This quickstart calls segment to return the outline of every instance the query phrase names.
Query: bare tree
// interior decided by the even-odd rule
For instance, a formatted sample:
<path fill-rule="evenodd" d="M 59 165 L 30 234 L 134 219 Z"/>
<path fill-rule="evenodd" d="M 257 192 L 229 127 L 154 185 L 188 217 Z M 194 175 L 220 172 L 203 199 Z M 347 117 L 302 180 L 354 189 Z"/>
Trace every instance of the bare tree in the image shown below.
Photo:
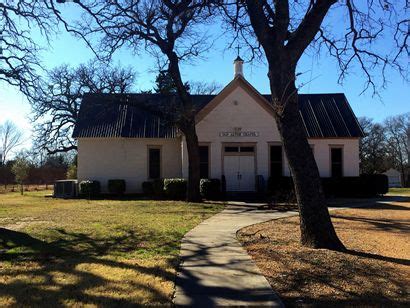
<path fill-rule="evenodd" d="M 197 81 L 193 81 L 189 83 L 189 90 L 191 94 L 202 95 L 214 95 L 218 93 L 221 89 L 223 87 L 219 84 L 215 82 L 207 83 L 209 82 Z"/>
<path fill-rule="evenodd" d="M 31 99 L 31 103 L 33 112 L 32 121 L 35 126 L 35 147 L 40 150 L 45 150 L 48 154 L 52 154 L 60 152 L 65 152 L 77 149 L 76 141 L 71 137 L 77 119 L 82 97 L 86 93 L 124 93 L 130 90 L 134 82 L 135 74 L 130 68 L 113 67 L 107 66 L 102 63 L 89 62 L 81 65 L 76 68 L 72 68 L 67 65 L 59 66 L 48 72 L 46 79 L 38 89 L 36 95 Z"/>
<path fill-rule="evenodd" d="M 7 119 L 0 127 L 0 137 L 1 165 L 4 165 L 6 162 L 10 153 L 23 143 L 23 133 L 14 123 Z"/>
<path fill-rule="evenodd" d="M 197 27 L 204 24 L 212 15 L 209 5 L 210 1 L 194 0 L 173 1 L 169 0 L 157 0 L 151 1 L 147 0 L 135 1 L 128 0 L 112 1 L 98 0 L 78 3 L 86 13 L 78 27 L 70 30 L 81 34 L 91 46 L 92 37 L 101 36 L 99 48 L 109 55 L 124 46 L 136 51 L 141 47 L 156 57 L 161 70 L 166 67 L 167 72 L 171 77 L 177 90 L 174 98 L 169 101 L 174 105 L 171 109 L 175 111 L 173 122 L 184 134 L 187 146 L 189 166 L 188 170 L 187 201 L 197 201 L 201 199 L 199 191 L 199 150 L 195 124 L 195 111 L 190 94 L 181 77 L 180 65 L 181 61 L 192 60 L 202 54 L 209 47 L 207 43 L 207 35 Z M 57 16 L 64 22 L 64 18 L 56 11 Z M 70 28 L 67 22 L 65 27 Z"/>
<path fill-rule="evenodd" d="M 387 152 L 390 159 L 394 167 L 400 171 L 402 180 L 402 186 L 407 188 L 407 175 L 406 171 L 410 166 L 410 155 L 408 135 L 407 134 L 409 130 L 410 126 L 410 113 L 400 115 L 396 116 L 387 118 L 384 123 L 384 127 L 387 139 Z"/>
<path fill-rule="evenodd" d="M 258 0 L 231 1 L 226 0 L 221 7 L 228 24 L 235 30 L 235 38 L 239 38 L 248 43 L 253 56 L 263 56 L 267 62 L 273 108 L 277 124 L 293 177 L 300 215 L 301 243 L 312 248 L 325 248 L 344 251 L 344 246 L 337 236 L 329 216 L 317 166 L 309 146 L 304 128 L 299 116 L 297 78 L 296 68 L 299 60 L 309 47 L 316 48 L 316 52 L 324 47 L 330 56 L 335 58 L 340 69 L 340 81 L 344 78 L 351 68 L 360 68 L 365 76 L 365 89 L 370 87 L 375 93 L 377 88 L 375 82 L 374 75 L 378 68 L 383 76 L 387 68 L 392 67 L 397 69 L 405 76 L 405 71 L 401 61 L 408 55 L 408 18 L 405 13 L 405 0 L 401 6 L 384 1 L 360 1 L 348 0 L 341 2 L 334 0 L 288 1 Z M 391 33 L 393 51 L 387 54 L 381 54 L 376 44 L 386 33 Z M 332 9 L 345 15 L 346 24 L 334 26 L 326 23 L 325 19 Z M 386 84 L 386 79 L 382 77 L 382 85 Z"/>
<path fill-rule="evenodd" d="M 374 123 L 373 120 L 366 117 L 363 117 L 358 119 L 363 131 L 365 136 L 361 138 L 359 146 L 360 148 L 360 167 L 361 173 L 369 174 L 380 173 L 385 172 L 388 168 L 387 143 L 386 137 L 385 130 L 384 126 L 378 123 Z"/>
<path fill-rule="evenodd" d="M 50 35 L 57 26 L 57 21 L 51 9 L 51 1 L 33 0 L 17 0 L 13 1 L 0 1 L 0 82 L 5 82 L 11 85 L 19 87 L 20 90 L 27 95 L 36 86 L 38 79 L 37 70 L 41 69 L 38 53 L 40 47 L 37 42 L 33 39 L 32 29 L 36 28 L 48 41 Z"/>

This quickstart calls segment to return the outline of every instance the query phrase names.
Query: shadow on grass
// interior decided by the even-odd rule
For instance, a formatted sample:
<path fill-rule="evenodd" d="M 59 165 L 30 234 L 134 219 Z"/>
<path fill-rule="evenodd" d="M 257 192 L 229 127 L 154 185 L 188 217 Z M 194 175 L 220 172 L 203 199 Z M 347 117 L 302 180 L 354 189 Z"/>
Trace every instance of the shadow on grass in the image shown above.
<path fill-rule="evenodd" d="M 378 260 L 398 264 L 408 265 L 409 261 L 351 250 L 332 257 L 330 263 L 328 259 L 320 257 L 320 252 L 304 252 L 294 253 L 294 257 L 301 266 L 296 268 L 292 265 L 295 260 L 291 262 L 281 254 L 270 253 L 270 257 L 287 269 L 278 273 L 272 273 L 267 278 L 284 301 L 286 306 L 295 307 L 301 306 L 328 307 L 352 307 L 359 306 L 378 307 L 405 306 L 407 301 L 406 296 L 408 287 L 406 281 L 398 275 L 398 269 L 388 264 L 374 263 L 370 260 Z M 323 290 L 319 293 L 312 292 L 312 288 Z M 298 290 L 298 297 L 294 294 L 293 290 Z"/>
<path fill-rule="evenodd" d="M 68 303 L 81 305 L 92 304 L 107 306 L 134 306 L 148 299 L 155 303 L 170 304 L 170 298 L 159 289 L 155 288 L 155 283 L 140 282 L 137 278 L 126 281 L 113 281 L 97 271 L 102 267 L 110 277 L 110 271 L 125 270 L 133 278 L 140 274 L 152 276 L 153 281 L 158 278 L 163 281 L 172 281 L 176 278 L 171 271 L 167 271 L 164 267 L 177 268 L 177 255 L 166 259 L 167 266 L 143 266 L 136 262 L 125 262 L 120 258 L 106 258 L 106 256 L 120 256 L 124 254 L 138 252 L 138 247 L 144 244 L 148 237 L 160 236 L 153 234 L 139 235 L 129 229 L 124 236 L 114 236 L 98 240 L 82 233 L 69 233 L 63 230 L 56 230 L 62 236 L 59 240 L 49 243 L 42 241 L 22 232 L 0 228 L 0 261 L 9 262 L 2 269 L 3 274 L 10 277 L 0 283 L 0 297 L 11 298 L 14 305 L 19 306 L 61 306 Z M 162 244 L 162 255 L 179 248 L 179 241 L 170 241 Z M 56 280 L 56 273 L 63 277 L 72 277 L 73 283 Z M 133 298 L 128 296 L 127 292 L 134 292 L 135 290 L 142 291 Z M 84 269 L 84 265 L 94 267 L 95 271 Z"/>

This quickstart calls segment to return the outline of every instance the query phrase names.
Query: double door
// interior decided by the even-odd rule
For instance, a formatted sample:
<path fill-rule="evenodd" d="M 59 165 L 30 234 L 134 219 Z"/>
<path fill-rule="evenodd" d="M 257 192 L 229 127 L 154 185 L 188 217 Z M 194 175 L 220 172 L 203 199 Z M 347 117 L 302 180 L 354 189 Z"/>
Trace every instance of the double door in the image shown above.
<path fill-rule="evenodd" d="M 226 185 L 227 191 L 255 191 L 255 159 L 254 155 L 224 155 L 224 172 L 226 181 Z"/>

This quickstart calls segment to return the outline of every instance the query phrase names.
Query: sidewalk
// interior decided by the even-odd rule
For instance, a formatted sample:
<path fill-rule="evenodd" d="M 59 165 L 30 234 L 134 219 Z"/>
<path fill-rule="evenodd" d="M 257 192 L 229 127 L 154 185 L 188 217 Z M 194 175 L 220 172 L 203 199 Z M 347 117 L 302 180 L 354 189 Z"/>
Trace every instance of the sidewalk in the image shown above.
<path fill-rule="evenodd" d="M 225 210 L 203 222 L 186 234 L 181 245 L 181 255 L 182 261 L 177 278 L 174 302 L 177 306 L 209 307 L 216 306 L 258 306 L 281 307 L 282 303 L 273 291 L 266 279 L 261 274 L 251 258 L 236 239 L 236 232 L 243 227 L 272 219 L 291 216 L 297 214 L 296 212 L 284 212 L 261 210 L 256 209 L 259 204 L 249 204 L 238 202 L 233 205 L 228 206 Z"/>

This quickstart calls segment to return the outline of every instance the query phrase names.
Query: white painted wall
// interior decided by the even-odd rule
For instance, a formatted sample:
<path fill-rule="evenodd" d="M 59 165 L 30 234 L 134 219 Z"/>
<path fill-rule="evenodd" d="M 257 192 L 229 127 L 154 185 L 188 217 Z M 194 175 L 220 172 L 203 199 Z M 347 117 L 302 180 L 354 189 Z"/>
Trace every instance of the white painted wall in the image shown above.
<path fill-rule="evenodd" d="M 257 170 L 257 175 L 263 175 L 266 180 L 269 176 L 269 147 L 270 143 L 280 143 L 280 138 L 278 130 L 273 118 L 268 112 L 257 103 L 253 99 L 243 88 L 239 87 L 231 93 L 214 109 L 201 121 L 197 125 L 197 131 L 199 142 L 210 143 L 210 177 L 215 178 L 221 178 L 222 174 L 222 143 L 227 142 L 256 142 Z M 310 139 L 309 142 L 314 148 L 314 154 L 319 170 L 321 177 L 330 177 L 330 146 L 343 146 L 344 169 L 344 176 L 359 176 L 359 139 L 349 139 L 335 138 L 333 139 Z M 259 132 L 259 137 L 220 137 L 219 132 L 234 131 L 234 127 L 241 127 L 243 131 L 254 131 Z M 182 163 L 183 167 L 182 174 L 186 179 L 188 175 L 188 162 L 185 142 L 183 141 L 182 149 L 183 155 Z M 290 173 L 288 163 L 285 156 L 284 163 L 284 175 L 289 177 Z"/>
<path fill-rule="evenodd" d="M 350 139 L 336 138 L 332 139 L 309 139 L 309 144 L 313 145 L 315 159 L 318 166 L 319 171 L 321 177 L 331 177 L 331 172 L 330 151 L 331 147 L 343 147 L 343 176 L 359 176 L 359 161 L 360 163 L 359 154 L 359 138 Z"/>
<path fill-rule="evenodd" d="M 115 178 L 125 179 L 127 183 L 127 193 L 140 192 L 142 182 L 147 180 L 148 146 L 162 146 L 162 177 L 188 177 L 188 161 L 186 144 L 183 138 L 169 139 L 84 138 L 78 138 L 78 180 L 92 179 L 101 181 L 103 191 L 106 192 L 107 180 Z M 257 159 L 256 174 L 263 175 L 266 180 L 269 176 L 269 146 L 272 142 L 280 144 L 279 132 L 272 116 L 263 108 L 242 88 L 238 87 L 231 93 L 197 125 L 197 132 L 200 143 L 210 143 L 210 178 L 222 178 L 222 143 L 227 142 L 245 142 L 256 143 L 256 153 Z M 330 146 L 343 146 L 344 170 L 344 176 L 359 176 L 359 139 L 336 139 L 310 139 L 309 143 L 314 147 L 314 154 L 321 177 L 330 177 Z M 252 131 L 259 132 L 259 137 L 220 137 L 219 132 L 233 132 L 235 127 L 241 127 L 243 131 Z M 290 176 L 288 164 L 285 157 L 284 175 Z"/>
<path fill-rule="evenodd" d="M 148 146 L 161 146 L 162 164 L 162 168 L 161 173 L 162 177 L 181 177 L 181 141 L 179 138 L 173 139 L 157 139 L 111 138 L 78 138 L 78 181 L 91 179 L 100 181 L 103 192 L 107 192 L 107 181 L 110 179 L 125 179 L 127 187 L 127 193 L 134 193 L 142 191 L 141 186 L 143 181 L 146 181 L 148 176 Z"/>

